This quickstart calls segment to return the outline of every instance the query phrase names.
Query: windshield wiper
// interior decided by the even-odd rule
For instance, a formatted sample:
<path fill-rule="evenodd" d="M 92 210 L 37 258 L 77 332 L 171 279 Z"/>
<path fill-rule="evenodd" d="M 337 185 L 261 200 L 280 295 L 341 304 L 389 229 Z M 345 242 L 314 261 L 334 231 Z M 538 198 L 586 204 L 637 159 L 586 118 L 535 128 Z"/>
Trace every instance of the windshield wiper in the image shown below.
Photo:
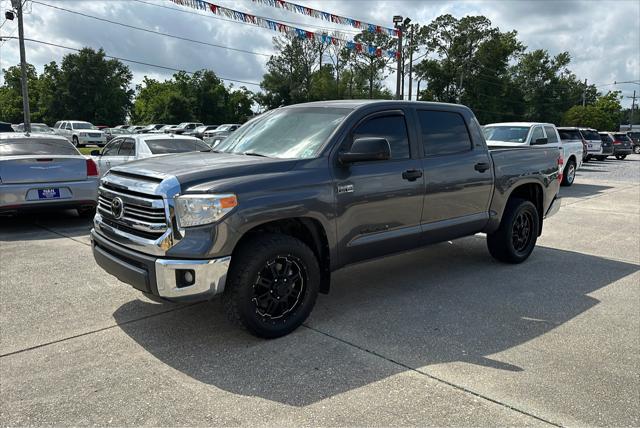
<path fill-rule="evenodd" d="M 254 152 L 243 152 L 240 154 L 250 156 L 266 157 L 270 157 L 266 155 Z"/>

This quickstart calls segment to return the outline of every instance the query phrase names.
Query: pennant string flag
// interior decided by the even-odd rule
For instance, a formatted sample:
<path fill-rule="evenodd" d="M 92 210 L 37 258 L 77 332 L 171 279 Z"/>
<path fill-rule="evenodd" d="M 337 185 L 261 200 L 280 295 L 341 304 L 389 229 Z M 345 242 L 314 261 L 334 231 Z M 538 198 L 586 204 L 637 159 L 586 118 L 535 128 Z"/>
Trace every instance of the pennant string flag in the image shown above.
<path fill-rule="evenodd" d="M 355 52 L 372 56 L 391 58 L 397 58 L 398 54 L 396 50 L 386 50 L 378 47 L 366 45 L 347 40 L 350 37 L 338 31 L 322 32 L 313 32 L 292 26 L 266 18 L 235 10 L 221 6 L 202 0 L 170 0 L 175 4 L 205 11 L 237 21 L 251 24 L 274 31 L 303 39 L 313 39 L 323 44 L 334 45 L 346 48 Z M 336 15 L 328 14 L 330 20 L 339 19 L 343 18 Z M 368 26 L 374 25 L 362 23 L 359 25 Z M 268 2 L 271 0 L 258 0 L 261 2 Z M 327 14 L 324 12 L 314 11 L 322 14 Z M 304 8 L 310 11 L 315 10 L 308 8 Z M 282 0 L 272 0 L 279 2 Z M 375 28 L 382 28 L 373 26 L 376 32 Z"/>
<path fill-rule="evenodd" d="M 366 23 L 361 21 L 346 17 L 329 13 L 304 6 L 284 0 L 253 0 L 253 2 L 262 4 L 273 7 L 287 10 L 291 12 L 296 13 L 339 24 L 353 27 L 361 30 L 365 30 L 374 33 L 385 33 L 390 36 L 394 37 L 398 37 L 398 29 L 379 26 L 374 24 Z"/>

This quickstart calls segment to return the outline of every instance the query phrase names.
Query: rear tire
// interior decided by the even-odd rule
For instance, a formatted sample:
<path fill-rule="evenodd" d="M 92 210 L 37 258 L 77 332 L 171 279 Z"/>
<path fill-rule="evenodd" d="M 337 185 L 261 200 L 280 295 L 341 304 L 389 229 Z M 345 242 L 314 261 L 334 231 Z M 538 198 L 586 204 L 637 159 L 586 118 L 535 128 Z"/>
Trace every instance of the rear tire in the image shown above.
<path fill-rule="evenodd" d="M 600 161 L 604 161 L 605 160 L 607 156 L 596 156 L 596 159 Z"/>
<path fill-rule="evenodd" d="M 539 217 L 538 212 L 534 204 L 529 201 L 518 198 L 514 198 L 509 200 L 505 209 L 502 220 L 498 229 L 492 233 L 487 235 L 487 246 L 490 253 L 494 258 L 502 262 L 515 264 L 523 262 L 529 257 L 535 246 L 539 231 Z"/>
<path fill-rule="evenodd" d="M 298 328 L 307 318 L 313 309 L 320 287 L 320 270 L 317 258 L 312 250 L 300 240 L 286 235 L 274 234 L 259 235 L 240 245 L 234 253 L 223 296 L 223 303 L 229 320 L 244 327 L 253 335 L 264 338 L 275 338 L 283 336 Z"/>
<path fill-rule="evenodd" d="M 575 161 L 571 160 L 569 160 L 566 165 L 563 174 L 563 178 L 561 184 L 563 186 L 567 186 L 567 187 L 572 185 L 575 179 L 576 169 L 576 165 Z"/>

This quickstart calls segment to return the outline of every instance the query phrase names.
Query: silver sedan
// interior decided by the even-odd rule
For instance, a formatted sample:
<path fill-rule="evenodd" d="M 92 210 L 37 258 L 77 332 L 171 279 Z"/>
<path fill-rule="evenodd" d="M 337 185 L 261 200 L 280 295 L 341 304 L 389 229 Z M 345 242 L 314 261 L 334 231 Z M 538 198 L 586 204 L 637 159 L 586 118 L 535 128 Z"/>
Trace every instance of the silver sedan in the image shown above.
<path fill-rule="evenodd" d="M 96 162 L 83 156 L 66 138 L 49 134 L 38 134 L 0 133 L 0 214 L 12 214 L 20 211 L 44 208 L 76 209 L 81 216 L 93 216 L 97 202 L 97 183 L 99 174 Z"/>

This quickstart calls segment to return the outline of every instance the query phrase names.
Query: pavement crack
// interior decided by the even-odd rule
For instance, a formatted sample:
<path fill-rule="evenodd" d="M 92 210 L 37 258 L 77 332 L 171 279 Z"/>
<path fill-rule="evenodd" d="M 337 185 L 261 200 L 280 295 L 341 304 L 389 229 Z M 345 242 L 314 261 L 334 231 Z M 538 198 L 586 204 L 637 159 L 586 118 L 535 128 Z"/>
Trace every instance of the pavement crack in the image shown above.
<path fill-rule="evenodd" d="M 0 354 L 0 358 L 6 357 L 49 346 L 55 344 L 71 340 L 82 337 L 101 332 L 125 325 L 134 323 L 169 313 L 188 308 L 205 302 L 197 302 L 181 306 L 169 310 L 147 315 L 142 317 L 119 323 L 87 332 L 81 333 L 63 338 L 18 350 L 3 354 Z"/>
<path fill-rule="evenodd" d="M 383 355 L 377 352 L 363 347 L 331 334 L 310 326 L 305 323 L 303 327 L 320 334 L 367 353 L 408 370 L 419 374 L 437 382 L 444 384 L 463 392 L 498 405 L 552 426 L 562 427 L 562 425 L 513 406 L 497 399 L 492 398 L 483 394 L 425 372 L 425 371 L 415 368 L 396 360 Z"/>

